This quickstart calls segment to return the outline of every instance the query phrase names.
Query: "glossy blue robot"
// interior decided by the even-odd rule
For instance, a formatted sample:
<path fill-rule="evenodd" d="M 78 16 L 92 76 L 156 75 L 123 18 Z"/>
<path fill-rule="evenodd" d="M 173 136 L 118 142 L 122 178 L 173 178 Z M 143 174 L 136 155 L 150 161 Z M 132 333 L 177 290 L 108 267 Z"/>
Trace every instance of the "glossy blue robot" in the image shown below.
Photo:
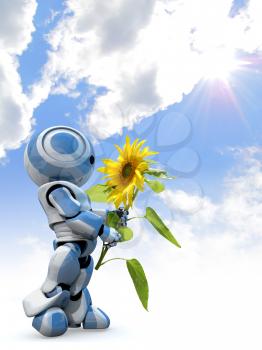
<path fill-rule="evenodd" d="M 45 130 L 39 134 L 32 137 L 25 151 L 25 167 L 32 180 L 40 187 L 38 192 L 39 200 L 46 214 L 50 228 L 55 232 L 56 238 L 54 242 L 54 253 L 50 261 L 47 276 L 42 286 L 27 296 L 23 301 L 24 311 L 28 317 L 34 317 L 32 326 L 43 335 L 50 337 L 62 335 L 70 327 L 78 327 L 82 325 L 84 329 L 101 329 L 109 327 L 110 321 L 107 315 L 100 309 L 93 306 L 87 286 L 91 278 L 94 264 L 91 255 L 96 246 L 98 236 L 102 239 L 103 243 L 114 247 L 121 237 L 117 232 L 105 225 L 107 211 L 92 209 L 89 198 L 79 186 L 83 185 L 90 177 L 94 169 L 95 155 L 91 142 L 78 131 L 72 128 L 63 126 L 57 126 Z"/>

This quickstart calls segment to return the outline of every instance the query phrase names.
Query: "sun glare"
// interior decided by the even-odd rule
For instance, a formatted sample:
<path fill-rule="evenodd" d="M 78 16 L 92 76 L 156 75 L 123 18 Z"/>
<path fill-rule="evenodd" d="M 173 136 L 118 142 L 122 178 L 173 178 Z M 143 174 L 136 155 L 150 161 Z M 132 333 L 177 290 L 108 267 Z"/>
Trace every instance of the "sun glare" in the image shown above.
<path fill-rule="evenodd" d="M 202 70 L 203 78 L 207 80 L 217 80 L 228 81 L 230 74 L 238 68 L 239 63 L 234 54 L 233 50 L 228 50 L 224 49 L 219 49 L 203 54 L 202 63 Z"/>

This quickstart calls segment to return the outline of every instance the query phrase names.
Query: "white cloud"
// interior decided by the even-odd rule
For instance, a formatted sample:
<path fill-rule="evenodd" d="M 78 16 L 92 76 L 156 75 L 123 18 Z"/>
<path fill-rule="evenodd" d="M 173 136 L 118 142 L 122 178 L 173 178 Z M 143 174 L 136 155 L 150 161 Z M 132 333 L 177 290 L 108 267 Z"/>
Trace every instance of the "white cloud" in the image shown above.
<path fill-rule="evenodd" d="M 71 330 L 63 336 L 48 343 L 51 349 L 61 342 L 65 349 L 72 348 L 72 344 L 82 346 L 87 343 L 95 350 L 105 346 L 108 350 L 129 349 L 136 347 L 154 348 L 160 346 L 168 348 L 172 344 L 181 350 L 195 349 L 200 350 L 219 349 L 260 350 L 262 345 L 260 318 L 262 310 L 261 296 L 262 290 L 261 265 L 262 248 L 261 233 L 261 188 L 261 150 L 255 147 L 239 151 L 239 168 L 227 176 L 223 200 L 214 203 L 210 198 L 204 198 L 202 209 L 191 217 L 179 215 L 170 225 L 182 245 L 182 249 L 176 248 L 159 236 L 137 223 L 135 233 L 143 236 L 135 245 L 129 244 L 129 249 L 119 246 L 113 249 L 110 256 L 136 257 L 141 261 L 147 274 L 150 286 L 149 314 L 145 312 L 140 305 L 131 282 L 122 261 L 115 261 L 107 264 L 94 274 L 90 286 L 93 302 L 109 313 L 112 322 L 111 328 L 104 332 Z M 41 284 L 45 276 L 51 250 L 45 243 L 28 236 L 11 255 L 2 254 L 0 267 L 2 287 L 0 293 L 2 316 L 0 320 L 1 341 L 7 346 L 21 348 L 24 344 L 27 348 L 46 347 L 46 342 L 31 329 L 30 320 L 24 316 L 21 306 L 21 301 L 24 295 Z M 244 205 L 237 206 L 241 197 Z M 94 256 L 97 260 L 98 250 Z M 228 201 L 235 203 L 233 207 Z"/>
<path fill-rule="evenodd" d="M 36 106 L 44 100 L 53 92 L 69 93 L 70 90 L 75 89 L 79 81 L 85 81 L 93 85 L 106 87 L 108 92 L 97 98 L 92 113 L 87 116 L 86 123 L 93 134 L 101 138 L 109 136 L 116 132 L 120 132 L 123 126 L 131 127 L 135 122 L 181 100 L 184 94 L 188 94 L 204 74 L 207 56 L 222 49 L 222 56 L 229 57 L 234 50 L 242 49 L 251 53 L 261 48 L 261 25 L 260 16 L 262 3 L 258 0 L 252 0 L 233 17 L 229 16 L 233 0 L 196 0 L 173 1 L 153 0 L 147 1 L 135 0 L 115 0 L 108 3 L 101 0 L 68 0 L 65 15 L 55 28 L 49 35 L 48 40 L 52 47 L 47 65 L 44 67 L 42 80 L 32 88 L 32 102 Z"/>
<path fill-rule="evenodd" d="M 201 235 L 205 232 L 211 235 L 218 235 L 222 232 L 225 234 L 235 235 L 239 241 L 248 242 L 262 238 L 262 162 L 261 164 L 262 149 L 258 147 L 252 147 L 243 149 L 232 149 L 236 157 L 237 165 L 224 180 L 224 192 L 220 201 L 215 202 L 205 196 L 190 195 L 180 190 L 174 191 L 168 190 L 162 193 L 161 196 L 166 206 L 177 216 L 181 223 L 190 225 L 194 233 Z M 188 213 L 194 215 L 188 216 L 182 215 Z M 205 225 L 205 230 L 202 229 Z"/>
<path fill-rule="evenodd" d="M 18 148 L 23 140 L 29 135 L 31 127 L 31 121 L 32 111 L 29 105 L 27 98 L 22 91 L 20 78 L 17 72 L 17 67 L 16 58 L 5 53 L 3 49 L 0 52 L 1 56 L 0 71 L 0 123 L 1 126 L 0 131 L 0 158 L 4 157 L 7 150 Z"/>
<path fill-rule="evenodd" d="M 178 190 L 174 191 L 167 189 L 159 195 L 161 198 L 167 206 L 173 211 L 178 211 L 183 213 L 184 214 L 192 214 L 195 212 L 200 210 L 204 205 L 204 201 L 202 197 L 198 195 L 189 194 L 182 190 Z M 206 199 L 205 202 L 205 209 L 206 211 L 206 206 L 209 204 Z"/>
<path fill-rule="evenodd" d="M 214 1 L 203 0 L 193 1 L 189 0 L 175 1 L 152 0 L 148 1 L 114 0 L 110 4 L 101 1 L 67 0 L 65 13 L 48 37 L 51 48 L 47 64 L 43 68 L 42 79 L 32 87 L 30 98 L 23 93 L 20 78 L 17 71 L 18 65 L 17 56 L 22 54 L 27 48 L 34 30 L 33 19 L 37 5 L 36 0 L 16 0 L 12 1 L 2 0 L 0 6 L 0 50 L 2 59 L 0 67 L 1 79 L 0 119 L 1 127 L 0 158 L 4 157 L 7 149 L 16 149 L 30 133 L 33 110 L 46 100 L 50 94 L 65 94 L 75 98 L 80 95 L 76 88 L 78 83 L 83 80 L 95 87 L 104 86 L 108 92 L 96 98 L 93 110 L 83 121 L 94 136 L 104 138 L 122 130 L 123 126 L 131 127 L 135 122 L 181 100 L 183 96 L 191 91 L 203 74 L 203 66 L 209 53 L 221 48 L 240 49 L 249 52 L 256 52 L 261 49 L 261 39 L 259 34 L 261 30 L 260 14 L 262 6 L 260 0 L 252 0 L 233 17 L 228 16 L 232 4 L 232 0 Z"/>
<path fill-rule="evenodd" d="M 0 53 L 1 57 L 0 70 L 0 123 L 1 127 L 0 136 L 0 158 L 4 157 L 7 150 L 18 148 L 30 133 L 32 120 L 32 108 L 28 99 L 22 90 L 20 77 L 17 70 L 18 66 L 17 55 L 21 55 L 28 45 L 31 40 L 31 35 L 34 29 L 33 23 L 33 19 L 36 9 L 36 0 L 18 0 L 12 1 L 4 0 L 0 2 Z"/>
<path fill-rule="evenodd" d="M 17 55 L 21 54 L 27 47 L 31 40 L 31 35 L 35 28 L 32 20 L 36 10 L 37 4 L 35 0 L 1 0 L 0 7 L 0 44 L 3 49 L 8 53 Z"/>

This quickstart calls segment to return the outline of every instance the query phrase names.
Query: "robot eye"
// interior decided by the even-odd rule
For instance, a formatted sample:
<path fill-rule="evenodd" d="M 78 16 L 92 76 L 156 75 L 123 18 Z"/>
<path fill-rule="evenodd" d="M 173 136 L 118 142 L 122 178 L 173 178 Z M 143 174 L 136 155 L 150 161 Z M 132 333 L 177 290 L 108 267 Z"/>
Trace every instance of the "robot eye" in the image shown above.
<path fill-rule="evenodd" d="M 90 164 L 94 164 L 95 160 L 95 158 L 92 154 L 89 159 L 90 163 Z"/>

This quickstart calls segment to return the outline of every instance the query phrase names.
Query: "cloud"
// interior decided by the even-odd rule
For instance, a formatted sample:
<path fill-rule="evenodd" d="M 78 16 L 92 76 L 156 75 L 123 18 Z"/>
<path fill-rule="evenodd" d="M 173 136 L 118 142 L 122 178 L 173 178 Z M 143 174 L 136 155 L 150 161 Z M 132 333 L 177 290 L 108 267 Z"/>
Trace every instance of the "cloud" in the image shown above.
<path fill-rule="evenodd" d="M 182 190 L 175 190 L 166 189 L 165 191 L 160 194 L 160 196 L 163 201 L 170 209 L 171 210 L 176 212 L 178 211 L 184 214 L 192 214 L 197 211 L 198 211 L 204 207 L 206 211 L 210 205 L 211 206 L 212 206 L 210 202 L 208 202 L 205 198 L 205 202 L 204 200 L 201 196 L 197 195 L 189 194 Z"/>
<path fill-rule="evenodd" d="M 52 48 L 49 53 L 49 59 L 43 70 L 42 79 L 32 87 L 32 102 L 36 107 L 52 93 L 68 94 L 77 88 L 78 82 L 82 81 L 97 87 L 103 87 L 107 90 L 103 95 L 97 96 L 92 112 L 86 116 L 86 124 L 92 134 L 100 138 L 105 138 L 117 132 L 120 133 L 124 126 L 130 127 L 139 120 L 182 100 L 184 94 L 189 94 L 205 73 L 208 56 L 221 51 L 227 57 L 238 50 L 255 52 L 261 48 L 261 23 L 259 16 L 261 5 L 260 0 L 252 0 L 232 15 L 233 0 L 212 1 L 206 0 L 191 1 L 153 0 L 147 1 L 135 0 L 116 0 L 106 3 L 101 0 L 67 0 L 65 14 L 48 36 L 48 41 Z"/>
<path fill-rule="evenodd" d="M 18 148 L 23 140 L 29 135 L 31 127 L 31 121 L 32 111 L 26 96 L 23 94 L 19 75 L 17 71 L 17 65 L 16 58 L 8 54 L 2 50 L 0 50 L 1 57 L 0 70 L 0 123 L 1 127 L 0 132 L 0 158 L 4 157 L 6 153 L 6 150 L 14 149 Z"/>
<path fill-rule="evenodd" d="M 31 40 L 31 35 L 35 28 L 32 20 L 36 10 L 37 4 L 35 0 L 15 0 L 11 1 L 5 0 L 1 0 L 0 9 L 0 39 L 1 47 L 7 52 L 11 54 L 20 55 L 27 47 Z"/>
<path fill-rule="evenodd" d="M 191 195 L 180 190 L 173 191 L 167 190 L 161 194 L 162 199 L 167 207 L 174 213 L 175 217 L 181 223 L 189 225 L 194 233 L 202 236 L 205 232 L 211 235 L 218 235 L 222 232 L 231 236 L 235 235 L 236 239 L 243 244 L 250 244 L 262 238 L 262 165 L 261 160 L 262 152 L 262 148 L 256 147 L 250 147 L 242 149 L 240 148 L 231 149 L 236 159 L 236 165 L 224 179 L 224 190 L 220 201 L 214 201 L 205 196 Z M 183 215 L 186 213 L 193 215 L 187 216 Z"/>
<path fill-rule="evenodd" d="M 0 136 L 0 158 L 4 157 L 7 150 L 18 148 L 30 133 L 32 120 L 32 108 L 27 97 L 22 91 L 21 80 L 18 71 L 18 63 L 17 56 L 22 54 L 27 47 L 31 40 L 31 35 L 34 30 L 33 19 L 36 9 L 36 0 L 18 0 L 12 1 L 4 0 L 0 2 L 0 53 L 1 57 L 0 70 L 0 123 L 1 127 Z"/>
<path fill-rule="evenodd" d="M 150 227 L 140 223 L 134 225 L 134 235 L 143 237 L 136 244 L 126 243 L 130 248 L 119 245 L 109 253 L 113 257 L 138 258 L 144 266 L 150 286 L 149 314 L 143 310 L 136 295 L 123 261 L 110 262 L 94 273 L 90 286 L 93 303 L 105 310 L 111 316 L 111 328 L 104 332 L 87 332 L 80 329 L 71 330 L 62 337 L 49 342 L 50 349 L 61 342 L 65 349 L 88 343 L 94 350 L 104 346 L 109 350 L 130 349 L 138 345 L 144 347 L 169 346 L 173 344 L 181 350 L 195 349 L 200 350 L 236 348 L 240 350 L 260 350 L 262 345 L 260 327 L 262 282 L 261 275 L 261 258 L 262 254 L 261 227 L 262 210 L 261 205 L 261 148 L 251 148 L 234 150 L 238 166 L 226 177 L 222 200 L 214 202 L 211 198 L 204 197 L 201 209 L 192 216 L 179 215 L 168 224 L 182 244 L 182 248 L 178 249 L 158 235 Z M 11 255 L 7 254 L 8 248 L 0 257 L 0 267 L 2 286 L 0 294 L 2 316 L 0 320 L 1 341 L 6 345 L 12 347 L 25 345 L 29 348 L 46 347 L 46 342 L 31 329 L 30 320 L 24 316 L 21 306 L 21 301 L 25 294 L 40 285 L 44 280 L 52 245 L 27 235 L 18 245 Z M 101 246 L 94 255 L 96 260 Z M 184 209 L 189 199 L 185 197 Z"/>

